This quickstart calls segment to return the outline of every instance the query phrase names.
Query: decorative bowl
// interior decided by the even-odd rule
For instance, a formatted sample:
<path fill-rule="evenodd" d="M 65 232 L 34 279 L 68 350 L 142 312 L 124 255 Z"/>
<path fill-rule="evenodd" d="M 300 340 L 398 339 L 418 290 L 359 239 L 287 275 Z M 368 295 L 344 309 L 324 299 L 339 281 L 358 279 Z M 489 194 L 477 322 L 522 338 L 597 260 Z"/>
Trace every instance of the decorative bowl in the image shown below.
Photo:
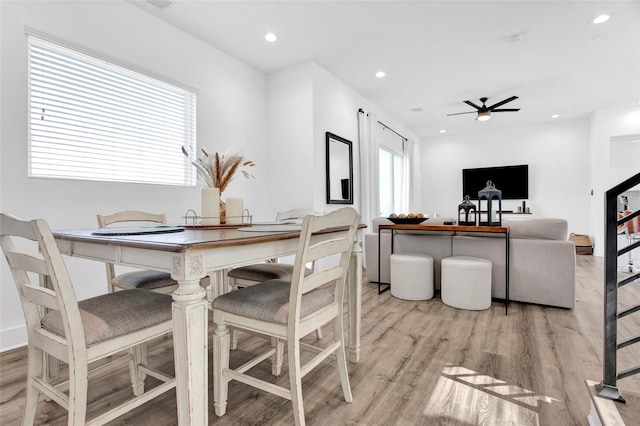
<path fill-rule="evenodd" d="M 428 219 L 429 218 L 424 217 L 422 218 L 386 218 L 395 224 L 419 224 Z"/>

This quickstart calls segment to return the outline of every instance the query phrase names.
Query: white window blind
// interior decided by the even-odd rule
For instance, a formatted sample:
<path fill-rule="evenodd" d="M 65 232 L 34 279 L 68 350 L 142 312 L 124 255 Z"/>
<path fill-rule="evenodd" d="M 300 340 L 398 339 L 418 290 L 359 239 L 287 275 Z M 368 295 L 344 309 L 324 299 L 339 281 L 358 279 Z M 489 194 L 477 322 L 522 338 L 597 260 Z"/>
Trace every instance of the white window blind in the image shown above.
<path fill-rule="evenodd" d="M 196 144 L 196 93 L 191 91 L 36 37 L 29 34 L 29 176 L 42 177 L 195 186 L 195 170 L 182 153 L 182 145 L 193 156 Z"/>

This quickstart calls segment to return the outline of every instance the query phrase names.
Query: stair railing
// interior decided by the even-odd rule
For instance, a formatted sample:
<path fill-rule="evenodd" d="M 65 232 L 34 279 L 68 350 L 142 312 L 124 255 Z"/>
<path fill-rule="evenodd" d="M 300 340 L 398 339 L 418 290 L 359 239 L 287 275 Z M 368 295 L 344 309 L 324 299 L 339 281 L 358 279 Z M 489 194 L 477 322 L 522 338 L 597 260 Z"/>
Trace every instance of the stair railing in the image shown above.
<path fill-rule="evenodd" d="M 634 306 L 618 312 L 618 288 L 631 284 L 640 285 L 637 281 L 640 277 L 640 272 L 633 274 L 633 268 L 630 268 L 630 274 L 618 280 L 618 257 L 625 255 L 640 246 L 640 240 L 633 242 L 619 250 L 617 245 L 618 237 L 618 230 L 628 222 L 640 215 L 640 209 L 624 217 L 618 219 L 617 201 L 619 196 L 626 191 L 640 184 L 640 172 L 606 192 L 605 201 L 605 272 L 604 295 L 604 333 L 603 356 L 603 380 L 595 386 L 599 396 L 622 402 L 626 402 L 617 384 L 617 380 L 640 373 L 640 365 L 621 371 L 617 370 L 617 351 L 621 349 L 640 342 L 640 335 L 618 342 L 617 337 L 618 320 L 626 316 L 640 311 L 640 304 Z"/>

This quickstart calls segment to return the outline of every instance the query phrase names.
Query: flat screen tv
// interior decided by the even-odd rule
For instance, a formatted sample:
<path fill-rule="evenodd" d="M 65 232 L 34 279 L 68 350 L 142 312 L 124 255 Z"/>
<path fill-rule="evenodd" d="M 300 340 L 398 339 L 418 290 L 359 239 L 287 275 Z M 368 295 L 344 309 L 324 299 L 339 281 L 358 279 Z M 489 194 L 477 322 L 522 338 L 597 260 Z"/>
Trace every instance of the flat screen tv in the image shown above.
<path fill-rule="evenodd" d="M 502 200 L 524 200 L 528 199 L 528 165 L 509 166 L 465 169 L 462 170 L 463 190 L 463 197 L 468 194 L 471 199 L 478 200 L 478 192 L 486 187 L 487 181 L 492 181 L 497 189 L 502 191 Z"/>

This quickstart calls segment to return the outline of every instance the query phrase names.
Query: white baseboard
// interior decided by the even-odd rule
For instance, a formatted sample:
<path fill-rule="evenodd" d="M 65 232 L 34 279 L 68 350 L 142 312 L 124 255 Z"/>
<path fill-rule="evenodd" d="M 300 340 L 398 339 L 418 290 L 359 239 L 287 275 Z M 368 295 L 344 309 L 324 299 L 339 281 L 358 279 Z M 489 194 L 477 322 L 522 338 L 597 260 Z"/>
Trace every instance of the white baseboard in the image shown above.
<path fill-rule="evenodd" d="M 0 352 L 2 352 L 24 346 L 26 346 L 27 342 L 27 337 L 26 327 L 24 325 L 10 329 L 0 330 Z"/>

